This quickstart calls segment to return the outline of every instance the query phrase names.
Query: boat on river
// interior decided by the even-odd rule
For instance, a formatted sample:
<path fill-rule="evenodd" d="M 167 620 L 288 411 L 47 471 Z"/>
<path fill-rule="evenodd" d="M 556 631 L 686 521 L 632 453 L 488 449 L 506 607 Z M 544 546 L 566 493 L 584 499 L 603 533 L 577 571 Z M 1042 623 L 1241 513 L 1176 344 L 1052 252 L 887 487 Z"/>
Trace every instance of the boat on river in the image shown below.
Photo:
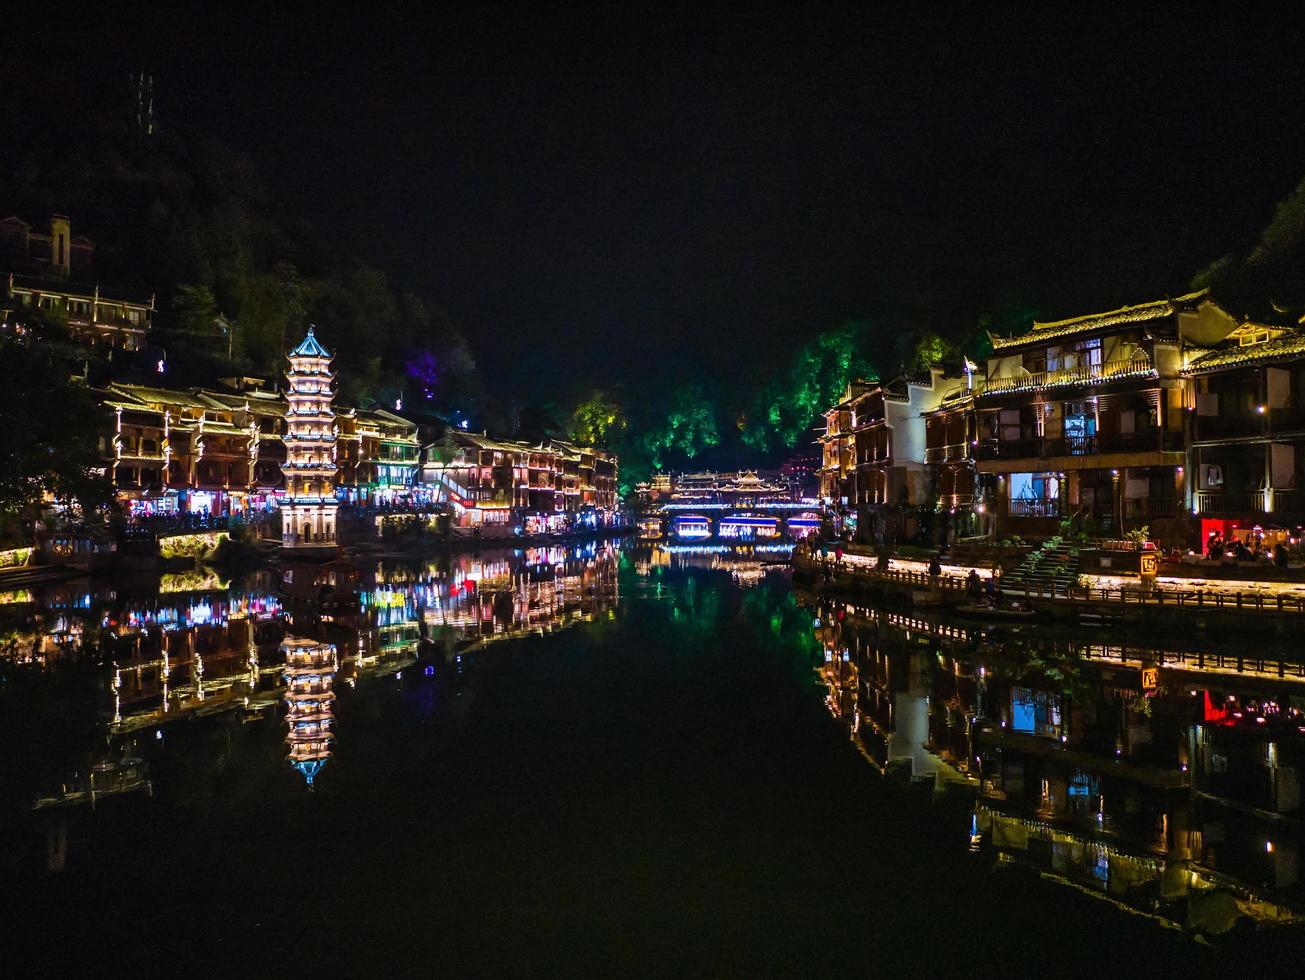
<path fill-rule="evenodd" d="M 980 603 L 958 605 L 954 610 L 957 614 L 988 619 L 1029 619 L 1035 617 L 1035 610 L 1016 606 L 991 606 Z"/>

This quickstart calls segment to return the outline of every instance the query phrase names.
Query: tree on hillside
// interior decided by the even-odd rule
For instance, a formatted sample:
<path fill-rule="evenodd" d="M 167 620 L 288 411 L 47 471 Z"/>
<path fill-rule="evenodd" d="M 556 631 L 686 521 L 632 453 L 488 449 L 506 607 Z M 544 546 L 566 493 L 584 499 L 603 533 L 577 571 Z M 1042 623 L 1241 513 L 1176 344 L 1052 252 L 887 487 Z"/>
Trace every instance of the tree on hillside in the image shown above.
<path fill-rule="evenodd" d="M 1228 254 L 1212 263 L 1194 277 L 1192 288 L 1209 288 L 1223 304 L 1236 314 L 1267 316 L 1279 311 L 1305 307 L 1305 278 L 1300 274 L 1305 265 L 1305 179 L 1278 205 L 1273 216 L 1258 238 L 1256 244 L 1244 255 Z"/>
<path fill-rule="evenodd" d="M 46 495 L 77 501 L 87 513 L 111 500 L 111 488 L 103 473 L 103 459 L 98 446 L 98 435 L 108 429 L 108 418 L 83 385 L 70 381 L 68 365 L 53 347 L 4 338 L 0 342 L 0 363 L 4 364 L 5 382 L 0 388 L 0 417 L 6 421 L 0 428 L 0 513 L 10 518 L 33 513 Z"/>
<path fill-rule="evenodd" d="M 418 350 L 431 350 L 444 366 L 440 387 L 428 401 L 458 402 L 464 409 L 481 395 L 468 342 L 443 314 L 431 314 L 418 297 L 396 291 L 381 272 L 359 259 L 340 255 L 329 241 L 283 213 L 251 160 L 215 139 L 168 126 L 146 139 L 126 121 L 123 92 L 83 76 L 74 65 L 43 62 L 39 73 L 23 58 L 0 55 L 0 84 L 10 96 L 0 102 L 0 127 L 14 137 L 11 153 L 0 155 L 0 207 L 35 220 L 52 212 L 72 214 L 76 231 L 96 239 L 96 280 L 127 293 L 158 297 L 157 340 L 167 348 L 170 373 L 201 379 L 219 365 L 278 379 L 286 350 L 313 321 L 334 352 L 345 399 L 395 399 L 403 392 L 406 405 L 427 401 L 405 374 L 406 361 Z M 231 324 L 231 336 L 220 336 L 222 323 Z"/>
<path fill-rule="evenodd" d="M 822 334 L 796 351 L 786 369 L 763 386 L 751 409 L 740 421 L 739 427 L 744 443 L 759 451 L 789 450 L 806 437 L 812 424 L 827 407 L 835 402 L 850 381 L 860 377 L 874 376 L 875 371 L 865 354 L 871 335 L 870 326 L 863 322 L 851 322 Z"/>
<path fill-rule="evenodd" d="M 628 424 L 623 405 L 609 392 L 595 389 L 575 407 L 572 413 L 569 437 L 579 444 L 601 448 L 612 448 L 621 440 Z"/>

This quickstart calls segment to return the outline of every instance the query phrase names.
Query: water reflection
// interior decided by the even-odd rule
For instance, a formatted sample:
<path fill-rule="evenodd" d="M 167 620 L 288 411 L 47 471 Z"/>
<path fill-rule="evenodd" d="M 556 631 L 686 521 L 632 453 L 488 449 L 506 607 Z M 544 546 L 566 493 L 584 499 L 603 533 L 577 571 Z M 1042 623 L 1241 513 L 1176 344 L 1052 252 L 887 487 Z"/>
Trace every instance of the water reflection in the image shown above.
<path fill-rule="evenodd" d="M 287 636 L 279 648 L 285 664 L 284 670 L 288 756 L 290 764 L 303 775 L 309 787 L 329 758 L 331 750 L 334 694 L 333 685 L 339 663 L 334 645 L 300 637 Z"/>
<path fill-rule="evenodd" d="M 791 539 L 753 543 L 744 542 L 646 543 L 632 550 L 637 571 L 646 576 L 656 568 L 727 570 L 735 582 L 745 588 L 760 584 L 767 571 L 780 567 L 786 567 L 792 555 L 794 543 Z"/>
<path fill-rule="evenodd" d="M 592 619 L 618 599 L 618 549 L 613 542 L 590 542 L 581 546 L 522 549 L 403 562 L 296 564 L 263 571 L 233 583 L 212 570 L 140 579 L 86 580 L 9 594 L 1 605 L 3 669 L 26 683 L 25 699 L 17 708 L 43 720 L 47 709 L 63 712 L 72 738 L 58 751 L 31 758 L 15 784 L 38 809 L 102 801 L 105 797 L 153 790 L 147 759 L 163 750 L 170 727 L 183 720 L 231 715 L 243 722 L 259 722 L 285 710 L 287 757 L 311 787 L 330 755 L 335 737 L 333 707 L 340 683 L 354 689 L 362 679 L 395 676 L 418 662 L 428 675 L 473 653 L 490 642 L 563 628 Z M 77 675 L 76 692 L 95 691 L 66 705 L 61 677 Z"/>
<path fill-rule="evenodd" d="M 748 743 L 758 726 L 740 727 L 740 691 L 759 692 L 757 714 L 789 739 L 803 731 L 798 711 L 813 719 L 822 751 L 847 763 L 824 771 L 886 787 L 853 759 L 827 750 L 832 729 L 809 694 L 813 667 L 823 684 L 827 704 L 867 761 L 892 780 L 929 787 L 950 805 L 925 824 L 914 796 L 889 797 L 893 822 L 951 827 L 926 842 L 940 852 L 967 844 L 1002 866 L 1021 864 L 1203 932 L 1221 933 L 1236 922 L 1291 919 L 1301 898 L 1299 774 L 1305 764 L 1305 668 L 1289 649 L 1220 647 L 1199 636 L 1145 647 L 1099 630 L 1091 638 L 1021 625 L 992 629 L 794 593 L 781 571 L 787 545 L 595 544 L 398 561 L 289 565 L 231 582 L 204 571 L 185 578 L 87 582 L 34 591 L 4 605 L 0 697 L 12 737 L 0 756 L 5 821 L 40 824 L 43 867 L 60 871 L 92 834 L 67 832 L 77 815 L 121 804 L 188 829 L 214 807 L 250 808 L 270 787 L 296 805 L 323 806 L 333 794 L 389 795 L 391 815 L 410 811 L 406 779 L 383 767 L 391 753 L 426 764 L 431 717 L 449 718 L 474 698 L 479 666 L 530 660 L 541 645 L 502 647 L 500 641 L 590 624 L 567 650 L 588 648 L 587 668 L 632 645 L 641 658 L 622 661 L 618 687 L 596 685 L 575 665 L 550 695 L 594 716 L 586 739 L 546 711 L 507 735 L 499 760 L 510 759 L 527 790 L 552 800 L 554 769 L 546 786 L 531 785 L 532 767 L 579 742 L 609 768 L 608 750 L 633 751 L 632 770 L 657 766 L 665 751 L 665 732 L 630 743 L 625 684 L 661 689 L 643 708 L 671 725 L 702 716 L 691 744 Z M 729 789 L 732 772 L 711 768 L 719 746 L 700 752 L 698 786 Z M 473 770 L 486 751 L 483 730 L 462 746 Z M 370 716 L 409 708 L 421 724 L 380 723 Z M 528 711 L 519 693 L 494 719 L 511 724 Z M 777 666 L 787 671 L 779 693 L 756 679 Z M 245 766 L 242 798 L 220 774 Z M 676 798 L 695 813 L 703 806 L 697 788 Z M 516 755 L 536 734 L 549 752 Z M 675 674 L 688 662 L 707 665 L 706 673 Z M 481 815 L 500 817 L 490 799 Z"/>
<path fill-rule="evenodd" d="M 1305 760 L 1305 666 L 1291 648 L 1221 649 L 1200 633 L 1159 648 L 1094 631 L 1093 640 L 1038 627 L 964 627 L 895 610 L 809 598 L 824 651 L 820 671 L 832 713 L 844 720 L 854 741 L 880 771 L 910 780 L 929 780 L 939 792 L 966 787 L 977 799 L 969 830 L 972 845 L 1002 861 L 1020 862 L 1203 932 L 1223 933 L 1239 920 L 1274 922 L 1295 918 L 1294 908 L 1305 895 L 1299 879 L 1301 777 Z"/>

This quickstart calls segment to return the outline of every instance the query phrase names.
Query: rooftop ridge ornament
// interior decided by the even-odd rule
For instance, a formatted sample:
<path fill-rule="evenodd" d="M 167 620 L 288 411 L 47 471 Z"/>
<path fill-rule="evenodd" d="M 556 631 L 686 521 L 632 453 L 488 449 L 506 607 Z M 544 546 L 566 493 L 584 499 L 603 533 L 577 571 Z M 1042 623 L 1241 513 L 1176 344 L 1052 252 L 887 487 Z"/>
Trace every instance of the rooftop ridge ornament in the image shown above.
<path fill-rule="evenodd" d="M 332 356 L 328 352 L 315 337 L 315 326 L 310 324 L 304 339 L 290 354 L 290 358 L 299 357 L 319 357 L 328 359 Z"/>

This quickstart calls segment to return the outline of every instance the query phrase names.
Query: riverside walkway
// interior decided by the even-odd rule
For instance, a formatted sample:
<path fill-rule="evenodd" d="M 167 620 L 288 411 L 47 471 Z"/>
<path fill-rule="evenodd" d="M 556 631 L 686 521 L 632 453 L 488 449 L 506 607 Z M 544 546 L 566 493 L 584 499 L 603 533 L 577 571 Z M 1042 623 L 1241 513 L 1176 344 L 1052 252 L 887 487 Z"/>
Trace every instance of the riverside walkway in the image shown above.
<path fill-rule="evenodd" d="M 1257 632 L 1297 629 L 1305 612 L 1305 583 L 1221 583 L 1177 588 L 1179 579 L 1149 587 L 1124 585 L 1116 578 L 1103 585 L 1075 585 L 1064 588 L 1016 586 L 1000 588 L 1001 609 L 1010 610 L 1012 601 L 1044 618 L 1077 619 L 1086 624 L 1110 620 L 1162 627 L 1185 625 L 1201 629 L 1210 626 L 1246 627 Z M 922 562 L 892 558 L 884 569 L 874 557 L 844 554 L 841 562 L 802 551 L 794 555 L 793 563 L 798 572 L 812 577 L 819 588 L 865 590 L 901 595 L 917 605 L 951 608 L 979 606 L 985 601 L 968 593 L 968 566 L 944 565 L 939 575 L 929 575 Z M 975 568 L 982 580 L 991 577 L 989 569 Z"/>

